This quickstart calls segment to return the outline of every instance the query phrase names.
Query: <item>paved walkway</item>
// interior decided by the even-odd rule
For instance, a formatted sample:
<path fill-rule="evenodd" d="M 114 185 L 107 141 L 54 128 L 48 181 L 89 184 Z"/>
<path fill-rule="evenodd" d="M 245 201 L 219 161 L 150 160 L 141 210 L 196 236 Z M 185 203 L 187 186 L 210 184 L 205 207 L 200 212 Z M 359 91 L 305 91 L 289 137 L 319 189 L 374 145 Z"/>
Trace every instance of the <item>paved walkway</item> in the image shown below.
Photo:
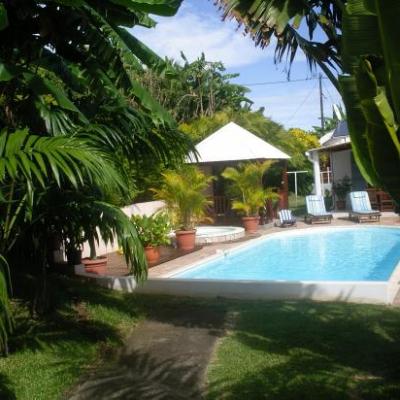
<path fill-rule="evenodd" d="M 191 399 L 196 400 L 203 398 L 205 372 L 218 338 L 222 336 L 224 332 L 225 311 L 223 307 L 198 304 L 194 305 L 190 304 L 185 305 L 177 304 L 163 310 L 163 315 L 152 314 L 135 329 L 114 363 L 100 368 L 82 382 L 73 392 L 69 399 L 74 400 L 104 399 L 167 400 Z"/>

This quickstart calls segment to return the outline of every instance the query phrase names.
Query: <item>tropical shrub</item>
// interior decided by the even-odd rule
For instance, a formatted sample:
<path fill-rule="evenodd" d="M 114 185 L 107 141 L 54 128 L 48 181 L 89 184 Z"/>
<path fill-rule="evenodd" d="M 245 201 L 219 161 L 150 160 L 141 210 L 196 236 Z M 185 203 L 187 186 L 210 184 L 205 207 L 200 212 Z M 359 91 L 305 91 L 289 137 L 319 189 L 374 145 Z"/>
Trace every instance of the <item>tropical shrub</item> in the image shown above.
<path fill-rule="evenodd" d="M 162 174 L 163 178 L 162 184 L 159 189 L 153 189 L 156 198 L 165 202 L 174 227 L 179 230 L 192 230 L 198 222 L 205 218 L 206 207 L 211 203 L 207 199 L 204 193 L 205 189 L 210 185 L 214 177 L 206 175 L 196 167 L 192 165 L 183 165 L 180 169 L 167 171 Z"/>
<path fill-rule="evenodd" d="M 232 181 L 235 189 L 240 193 L 240 199 L 235 199 L 232 203 L 232 208 L 247 216 L 258 216 L 260 207 L 264 207 L 267 200 L 275 200 L 279 199 L 279 195 L 274 192 L 272 188 L 268 188 L 264 189 L 263 184 L 263 177 L 269 168 L 273 165 L 273 161 L 267 160 L 262 163 L 258 162 L 242 164 L 237 167 L 238 168 L 230 167 L 226 168 L 222 174 L 223 177 Z"/>
<path fill-rule="evenodd" d="M 158 213 L 148 216 L 132 215 L 131 220 L 135 228 L 144 247 L 149 246 L 156 247 L 162 245 L 166 245 L 170 243 L 169 235 L 171 228 L 168 216 L 166 213 Z"/>
<path fill-rule="evenodd" d="M 173 119 L 138 82 L 137 76 L 163 61 L 125 29 L 138 24 L 151 28 L 156 24 L 147 14 L 174 15 L 180 4 L 179 0 L 116 1 L 68 1 L 9 0 L 0 2 L 0 120 L 3 129 L 0 135 L 0 222 L 1 286 L 8 282 L 6 266 L 10 267 L 12 277 L 17 271 L 27 273 L 35 278 L 33 286 L 37 288 L 32 303 L 31 312 L 44 311 L 47 286 L 44 282 L 49 263 L 47 243 L 53 235 L 74 241 L 81 231 L 96 242 L 100 237 L 107 242 L 117 238 L 123 248 L 126 260 L 136 278 L 143 279 L 146 275 L 146 264 L 137 232 L 127 216 L 108 200 L 116 193 L 121 198 L 131 195 L 126 189 L 130 178 L 124 167 L 127 163 L 131 169 L 138 168 L 147 160 L 168 165 L 181 161 L 184 155 L 192 148 L 187 137 L 179 132 Z M 0 295 L 0 319 L 0 337 L 4 340 L 9 326 L 5 297 Z M 69 224 L 68 216 L 73 216 L 73 226 Z M 2 288 L 1 293 L 7 293 L 8 288 Z M 70 228 L 71 238 L 66 234 Z"/>

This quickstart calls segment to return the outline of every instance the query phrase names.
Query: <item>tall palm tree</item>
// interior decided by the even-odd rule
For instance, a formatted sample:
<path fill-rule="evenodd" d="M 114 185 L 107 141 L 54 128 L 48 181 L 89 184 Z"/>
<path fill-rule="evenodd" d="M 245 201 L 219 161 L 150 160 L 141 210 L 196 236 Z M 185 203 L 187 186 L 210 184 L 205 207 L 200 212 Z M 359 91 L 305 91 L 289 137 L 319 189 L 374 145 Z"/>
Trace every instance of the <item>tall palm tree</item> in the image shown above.
<path fill-rule="evenodd" d="M 342 15 L 347 0 L 220 0 L 216 2 L 223 11 L 224 18 L 235 18 L 240 25 L 244 25 L 246 32 L 252 37 L 256 44 L 265 47 L 271 43 L 275 44 L 275 62 L 286 60 L 289 64 L 288 73 L 290 73 L 290 68 L 299 50 L 303 52 L 310 67 L 319 66 L 337 89 L 339 89 L 336 73 L 342 71 L 342 62 L 340 54 L 341 42 Z"/>

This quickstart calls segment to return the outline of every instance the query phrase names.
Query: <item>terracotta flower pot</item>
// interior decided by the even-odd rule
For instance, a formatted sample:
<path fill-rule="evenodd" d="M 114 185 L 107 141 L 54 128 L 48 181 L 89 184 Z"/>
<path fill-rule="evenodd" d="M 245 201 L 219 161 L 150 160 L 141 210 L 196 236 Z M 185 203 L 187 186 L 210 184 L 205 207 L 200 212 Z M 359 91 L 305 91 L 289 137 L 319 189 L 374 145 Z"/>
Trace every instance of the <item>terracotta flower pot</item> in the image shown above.
<path fill-rule="evenodd" d="M 196 230 L 194 229 L 192 230 L 187 230 L 189 231 L 181 230 L 175 231 L 178 249 L 185 251 L 193 250 L 195 248 L 195 244 Z"/>
<path fill-rule="evenodd" d="M 95 259 L 86 258 L 82 259 L 82 264 L 84 264 L 86 272 L 90 273 L 99 274 L 101 275 L 106 273 L 106 269 L 107 263 L 108 260 L 106 256 L 101 256 Z"/>
<path fill-rule="evenodd" d="M 341 199 L 340 200 L 336 200 L 336 206 L 337 210 L 345 210 L 346 208 L 346 201 Z"/>
<path fill-rule="evenodd" d="M 160 259 L 160 250 L 158 246 L 152 247 L 154 246 L 148 246 L 144 247 L 144 250 L 147 261 L 149 265 L 153 265 L 159 261 Z"/>
<path fill-rule="evenodd" d="M 258 230 L 260 217 L 258 216 L 252 216 L 248 217 L 242 217 L 243 226 L 244 226 L 246 232 L 251 233 L 256 233 Z"/>

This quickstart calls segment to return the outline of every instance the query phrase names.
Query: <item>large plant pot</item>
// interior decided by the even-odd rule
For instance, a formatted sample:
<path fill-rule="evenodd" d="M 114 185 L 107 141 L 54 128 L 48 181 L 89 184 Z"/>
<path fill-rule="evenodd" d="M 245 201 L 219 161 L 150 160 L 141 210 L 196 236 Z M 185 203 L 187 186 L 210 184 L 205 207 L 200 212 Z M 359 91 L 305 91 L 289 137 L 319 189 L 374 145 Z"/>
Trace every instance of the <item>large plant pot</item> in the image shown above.
<path fill-rule="evenodd" d="M 346 208 L 346 201 L 344 200 L 336 200 L 336 209 L 339 210 L 345 210 Z"/>
<path fill-rule="evenodd" d="M 145 248 L 144 246 L 145 257 L 146 255 L 147 262 L 150 266 L 156 264 L 160 259 L 160 250 L 158 246 L 146 246 Z"/>
<path fill-rule="evenodd" d="M 260 217 L 258 216 L 254 216 L 250 217 L 242 217 L 243 226 L 244 226 L 246 232 L 251 233 L 256 233 L 258 230 Z"/>
<path fill-rule="evenodd" d="M 85 267 L 85 271 L 89 273 L 99 274 L 102 275 L 106 273 L 106 269 L 107 263 L 108 260 L 106 256 L 101 256 L 95 259 L 86 258 L 82 259 L 82 263 Z"/>
<path fill-rule="evenodd" d="M 176 236 L 176 240 L 178 249 L 185 251 L 193 250 L 195 248 L 195 244 L 196 230 L 194 229 L 192 230 L 184 231 L 186 230 L 180 230 L 175 232 Z"/>

